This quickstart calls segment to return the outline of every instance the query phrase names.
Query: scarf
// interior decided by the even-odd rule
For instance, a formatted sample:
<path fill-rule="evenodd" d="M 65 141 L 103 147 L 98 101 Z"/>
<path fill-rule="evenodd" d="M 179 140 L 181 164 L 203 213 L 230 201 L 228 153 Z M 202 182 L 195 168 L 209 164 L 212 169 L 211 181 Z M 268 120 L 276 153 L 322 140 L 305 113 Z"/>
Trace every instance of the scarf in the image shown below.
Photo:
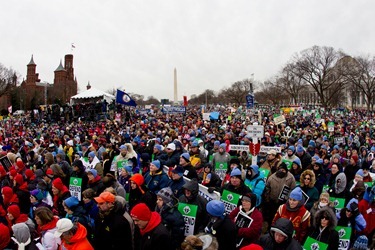
<path fill-rule="evenodd" d="M 140 229 L 140 232 L 142 236 L 148 232 L 149 232 L 155 228 L 161 223 L 161 219 L 160 215 L 156 212 L 152 212 L 151 215 L 151 217 L 147 225 L 144 229 Z"/>
<path fill-rule="evenodd" d="M 25 243 L 22 243 L 18 242 L 16 238 L 12 237 L 11 237 L 14 242 L 18 245 L 18 250 L 24 250 L 27 245 L 28 245 L 31 241 L 30 237 Z"/>

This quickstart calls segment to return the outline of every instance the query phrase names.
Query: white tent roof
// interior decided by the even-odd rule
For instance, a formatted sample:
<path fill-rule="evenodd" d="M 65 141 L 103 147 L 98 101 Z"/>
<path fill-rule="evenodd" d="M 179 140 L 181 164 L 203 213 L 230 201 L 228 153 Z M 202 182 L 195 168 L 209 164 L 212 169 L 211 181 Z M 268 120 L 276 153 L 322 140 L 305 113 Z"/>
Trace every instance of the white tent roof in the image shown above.
<path fill-rule="evenodd" d="M 90 89 L 82 92 L 76 95 L 71 97 L 71 101 L 73 101 L 77 99 L 94 98 L 102 97 L 108 101 L 115 99 L 115 96 L 112 95 L 103 91 L 96 89 L 91 87 Z"/>

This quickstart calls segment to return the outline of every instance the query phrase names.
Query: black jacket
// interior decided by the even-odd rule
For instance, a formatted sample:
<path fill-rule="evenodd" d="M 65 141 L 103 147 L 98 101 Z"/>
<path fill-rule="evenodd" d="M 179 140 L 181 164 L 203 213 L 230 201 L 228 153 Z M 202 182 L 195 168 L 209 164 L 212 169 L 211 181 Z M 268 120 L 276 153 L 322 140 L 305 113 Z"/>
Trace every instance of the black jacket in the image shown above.
<path fill-rule="evenodd" d="M 95 221 L 94 248 L 98 250 L 104 249 L 107 250 L 114 249 L 112 250 L 123 249 L 126 245 L 126 249 L 132 249 L 132 235 L 130 225 L 127 219 L 123 215 L 125 211 L 121 204 L 116 201 L 112 210 L 108 214 L 99 212 L 99 214 Z"/>
<path fill-rule="evenodd" d="M 259 244 L 263 247 L 264 250 L 297 250 L 302 249 L 302 247 L 297 240 L 293 239 L 292 237 L 294 229 L 293 226 L 292 222 L 285 218 L 279 218 L 271 228 L 270 232 L 268 234 L 261 236 Z M 274 231 L 271 229 L 274 228 L 283 232 L 288 236 L 285 241 L 279 244 L 275 242 L 274 235 Z"/>

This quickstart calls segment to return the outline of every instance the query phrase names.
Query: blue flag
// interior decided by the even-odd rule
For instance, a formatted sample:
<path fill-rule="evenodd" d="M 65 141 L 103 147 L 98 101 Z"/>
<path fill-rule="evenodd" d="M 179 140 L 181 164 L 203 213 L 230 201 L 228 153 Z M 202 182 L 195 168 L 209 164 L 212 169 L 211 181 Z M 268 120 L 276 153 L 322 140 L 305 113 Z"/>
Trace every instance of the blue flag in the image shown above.
<path fill-rule="evenodd" d="M 117 103 L 129 106 L 137 106 L 136 102 L 126 93 L 120 90 L 117 90 L 116 97 L 116 103 Z"/>

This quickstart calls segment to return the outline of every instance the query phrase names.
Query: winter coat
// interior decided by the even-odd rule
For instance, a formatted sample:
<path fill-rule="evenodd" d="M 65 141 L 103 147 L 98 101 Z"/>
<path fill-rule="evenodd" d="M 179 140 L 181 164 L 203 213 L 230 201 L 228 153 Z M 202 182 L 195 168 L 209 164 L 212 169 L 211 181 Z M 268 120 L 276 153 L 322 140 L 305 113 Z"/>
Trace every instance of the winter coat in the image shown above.
<path fill-rule="evenodd" d="M 175 150 L 171 155 L 168 155 L 168 158 L 165 160 L 158 158 L 159 159 L 162 166 L 165 165 L 168 167 L 173 167 L 178 165 L 179 164 L 180 154 L 179 152 Z"/>
<path fill-rule="evenodd" d="M 375 230 L 375 202 L 369 202 L 369 201 L 374 199 L 374 195 L 372 194 L 371 193 L 371 189 L 367 189 L 365 193 L 363 199 L 359 202 L 358 207 L 360 212 L 363 216 L 366 222 L 366 228 L 361 232 L 365 235 L 368 235 Z M 373 191 L 375 188 L 372 188 Z"/>
<path fill-rule="evenodd" d="M 172 250 L 171 237 L 168 231 L 165 227 L 161 222 L 161 216 L 156 212 L 152 212 L 150 220 L 147 225 L 145 229 L 141 230 L 140 235 L 138 240 L 137 238 L 135 249 L 144 250 Z"/>
<path fill-rule="evenodd" d="M 247 214 L 249 217 L 253 219 L 253 221 L 250 227 L 243 227 L 237 228 L 237 239 L 239 239 L 243 238 L 243 240 L 240 247 L 242 247 L 256 242 L 259 238 L 261 234 L 262 227 L 263 221 L 263 217 L 260 211 L 256 208 L 254 208 L 247 213 L 243 210 L 241 211 Z M 242 210 L 242 206 L 240 206 L 236 208 L 229 214 L 229 218 L 235 223 L 237 218 L 238 213 Z"/>
<path fill-rule="evenodd" d="M 244 184 L 245 183 L 241 181 L 241 183 L 239 187 L 236 187 L 229 183 L 223 186 L 221 190 L 220 191 L 221 195 L 224 190 L 224 189 L 237 194 L 243 195 L 247 194 L 252 193 L 252 192 L 249 187 Z"/>
<path fill-rule="evenodd" d="M 77 231 L 69 241 L 69 242 L 64 241 L 66 240 L 62 240 L 62 246 L 60 246 L 60 248 L 61 250 L 65 248 L 65 249 L 70 250 L 94 250 L 94 249 L 86 238 L 87 234 L 86 228 L 82 225 L 78 223 L 77 222 L 78 227 Z"/>
<path fill-rule="evenodd" d="M 274 236 L 274 232 L 272 231 L 265 235 L 261 236 L 259 243 L 259 245 L 263 247 L 264 250 L 298 250 L 302 249 L 302 247 L 300 243 L 292 237 L 294 228 L 293 229 L 293 225 L 289 220 L 283 219 L 279 220 L 277 220 L 275 224 L 274 223 L 273 228 L 277 229 L 283 232 L 288 236 L 285 240 L 285 241 L 279 244 L 275 241 Z"/>
<path fill-rule="evenodd" d="M 198 194 L 199 192 L 199 186 L 193 183 L 195 182 L 191 181 L 185 184 L 183 188 L 185 188 L 191 191 L 191 195 L 188 199 L 185 195 L 179 197 L 179 202 L 195 205 L 197 205 L 197 211 L 195 223 L 194 234 L 196 234 L 203 231 L 208 222 L 208 218 L 206 210 L 207 200 Z"/>
<path fill-rule="evenodd" d="M 185 166 L 183 166 L 184 170 L 183 176 L 191 180 L 192 179 L 198 179 L 198 175 L 196 169 L 189 163 Z"/>
<path fill-rule="evenodd" d="M 235 225 L 231 219 L 227 216 L 222 217 L 224 218 L 217 218 L 217 219 L 212 225 L 210 221 L 206 228 L 211 234 L 217 238 L 219 245 L 219 246 L 218 250 L 235 250 L 236 248 L 236 239 L 237 233 Z"/>
<path fill-rule="evenodd" d="M 314 219 L 312 222 L 313 226 L 311 230 L 309 232 L 309 236 L 318 241 L 328 244 L 328 246 L 327 250 L 335 250 L 339 248 L 339 237 L 338 232 L 334 229 L 337 225 L 337 219 L 335 214 L 331 208 L 329 207 L 325 207 L 321 209 L 315 214 Z M 320 225 L 322 216 L 327 216 L 329 219 L 329 225 L 321 231 L 320 232 L 321 228 Z"/>
<path fill-rule="evenodd" d="M 262 201 L 262 195 L 263 193 L 265 188 L 265 184 L 264 177 L 261 173 L 262 172 L 258 172 L 252 179 L 245 179 L 245 183 L 256 196 L 256 207 L 258 207 L 261 205 Z"/>
<path fill-rule="evenodd" d="M 300 158 L 301 162 L 301 166 L 304 171 L 311 163 L 312 161 L 312 159 L 311 155 L 305 152 L 301 155 L 303 156 L 297 156 Z"/>
<path fill-rule="evenodd" d="M 272 223 L 273 224 L 280 218 L 286 218 L 290 220 L 293 224 L 294 229 L 296 233 L 295 238 L 300 243 L 304 242 L 307 231 L 310 226 L 310 212 L 306 210 L 306 209 L 303 205 L 303 199 L 300 204 L 298 209 L 290 209 L 289 207 L 289 203 L 284 204 L 279 207 L 275 216 Z"/>
<path fill-rule="evenodd" d="M 296 185 L 293 175 L 288 172 L 286 176 L 283 178 L 279 178 L 276 176 L 277 172 L 273 174 L 268 178 L 266 185 L 265 195 L 266 201 L 273 203 L 280 204 L 280 202 L 278 198 L 284 186 L 285 185 L 289 187 L 291 191 Z"/>
<path fill-rule="evenodd" d="M 86 187 L 93 189 L 95 192 L 96 196 L 99 196 L 105 189 L 105 187 L 102 181 L 100 176 L 98 174 L 93 180 L 89 180 L 88 182 L 88 186 Z"/>
<path fill-rule="evenodd" d="M 184 235 L 185 223 L 184 218 L 181 213 L 177 210 L 177 206 L 171 208 L 166 206 L 167 205 L 163 205 L 162 209 L 156 208 L 156 211 L 160 214 L 162 221 L 162 223 L 167 229 L 170 232 L 173 249 L 179 248 L 181 244 L 184 239 Z"/>
<path fill-rule="evenodd" d="M 54 196 L 54 200 L 53 209 L 55 212 L 56 213 L 57 211 L 57 215 L 61 218 L 64 218 L 66 214 L 66 211 L 64 210 L 63 201 L 71 196 L 70 192 L 67 189 L 67 191 L 63 193 L 57 197 Z"/>
<path fill-rule="evenodd" d="M 185 183 L 185 181 L 183 177 L 182 177 L 177 180 L 175 180 L 171 179 L 168 185 L 171 189 L 175 197 L 178 198 L 182 195 L 183 195 L 183 188 L 182 188 Z"/>
<path fill-rule="evenodd" d="M 154 173 L 148 172 L 145 176 L 145 183 L 148 188 L 151 192 L 155 194 L 161 190 L 162 188 L 167 187 L 169 182 L 169 178 L 166 173 L 162 172 L 164 171 L 160 169 L 158 172 Z"/>
<path fill-rule="evenodd" d="M 301 181 L 301 186 L 300 186 L 302 191 L 306 193 L 306 194 L 309 198 L 307 202 L 305 204 L 305 208 L 308 210 L 310 210 L 315 202 L 319 199 L 319 194 L 317 189 L 313 186 L 312 187 L 308 186 L 302 186 L 303 184 Z"/>
<path fill-rule="evenodd" d="M 123 215 L 125 211 L 120 203 L 115 202 L 113 208 L 109 212 L 103 213 L 99 212 L 99 214 L 95 221 L 94 247 L 98 250 L 103 249 L 108 250 L 113 249 L 115 250 L 124 248 L 124 243 L 127 244 L 127 249 L 132 249 L 132 235 L 130 225 L 127 219 Z"/>
<path fill-rule="evenodd" d="M 52 220 L 52 221 L 44 225 L 39 227 L 38 229 L 40 233 L 41 237 L 41 243 L 43 247 L 47 250 L 53 250 L 57 249 L 58 245 L 62 244 L 61 243 L 61 239 L 59 238 L 54 237 L 54 233 L 57 229 L 56 226 L 57 220 L 58 222 L 58 217 L 55 216 Z"/>

